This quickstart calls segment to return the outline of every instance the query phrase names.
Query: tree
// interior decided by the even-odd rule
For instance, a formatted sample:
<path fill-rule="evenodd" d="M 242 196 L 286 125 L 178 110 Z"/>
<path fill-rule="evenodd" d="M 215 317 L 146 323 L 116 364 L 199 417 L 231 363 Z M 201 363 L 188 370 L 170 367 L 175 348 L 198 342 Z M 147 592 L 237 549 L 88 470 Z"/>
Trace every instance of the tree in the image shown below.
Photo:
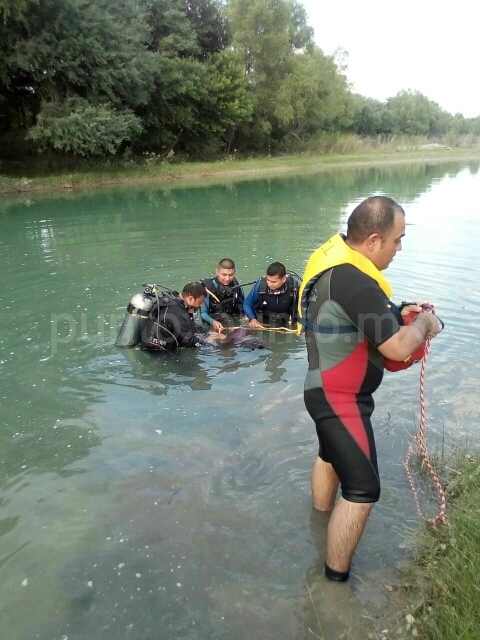
<path fill-rule="evenodd" d="M 37 143 L 40 150 L 51 148 L 65 152 L 71 152 L 75 155 L 87 156 L 99 156 L 107 153 L 115 154 L 122 143 L 140 134 L 142 127 L 140 122 L 131 111 L 118 112 L 107 105 L 92 105 L 86 100 L 79 98 L 69 98 L 61 103 L 45 103 L 34 127 L 29 130 L 27 137 Z"/>
<path fill-rule="evenodd" d="M 230 32 L 228 23 L 222 2 L 218 0 L 185 0 L 186 15 L 195 30 L 198 45 L 200 49 L 200 57 L 203 59 L 214 53 L 224 50 L 230 43 Z"/>
<path fill-rule="evenodd" d="M 140 0 L 140 4 L 144 10 L 150 33 L 148 46 L 151 51 L 172 58 L 177 57 L 184 58 L 192 56 L 200 56 L 200 50 L 195 29 L 191 21 L 187 17 L 185 0 Z"/>
<path fill-rule="evenodd" d="M 295 0 L 232 0 L 230 4 L 230 16 L 232 28 L 232 41 L 234 49 L 242 60 L 254 106 L 254 114 L 251 127 L 251 136 L 264 145 L 273 134 L 275 138 L 275 130 L 278 125 L 278 113 L 284 119 L 288 107 L 282 104 L 283 92 L 282 85 L 288 74 L 292 73 L 295 66 L 295 53 L 311 45 L 313 32 L 307 25 L 305 9 Z"/>
<path fill-rule="evenodd" d="M 362 136 L 374 136 L 391 132 L 391 126 L 390 113 L 386 104 L 372 98 L 366 98 L 358 94 L 351 95 L 351 102 L 353 107 L 352 122 L 348 129 Z"/>
<path fill-rule="evenodd" d="M 227 145 L 232 131 L 243 122 L 250 118 L 252 107 L 242 66 L 232 51 L 222 51 L 211 56 L 204 64 L 194 58 L 174 59 L 159 55 L 157 59 L 158 69 L 156 86 L 152 94 L 150 102 L 140 113 L 145 127 L 142 148 L 168 153 L 170 149 L 176 148 L 190 154 L 205 156 Z"/>
<path fill-rule="evenodd" d="M 25 12 L 27 7 L 30 2 L 38 3 L 38 0 L 0 0 L 0 16 L 3 16 L 3 21 L 5 25 L 8 19 L 11 14 L 21 14 Z"/>
<path fill-rule="evenodd" d="M 434 134 L 438 132 L 437 125 L 443 113 L 438 104 L 429 99 L 418 91 L 401 91 L 396 96 L 388 99 L 388 107 L 392 121 L 393 131 L 396 133 L 405 133 L 409 135 L 423 135 Z"/>
<path fill-rule="evenodd" d="M 106 0 L 40 0 L 38 5 L 30 4 L 23 14 L 12 12 L 7 25 L 0 25 L 0 127 L 4 130 L 26 130 L 35 125 L 44 108 L 42 129 L 58 115 L 64 123 L 68 106 L 81 104 L 70 100 L 77 97 L 103 112 L 108 109 L 118 117 L 124 109 L 127 122 L 132 123 L 132 110 L 147 101 L 153 81 L 153 60 L 145 45 L 148 37 L 148 28 L 134 0 L 119 0 L 114 4 Z M 83 108 L 71 113 L 76 122 L 80 113 L 90 113 L 83 102 Z M 61 130 L 67 135 L 72 129 L 58 125 L 57 136 Z M 72 148 L 69 140 L 64 140 L 61 146 Z M 139 128 L 128 126 L 130 133 Z M 32 139 L 38 140 L 38 134 L 33 134 Z"/>
<path fill-rule="evenodd" d="M 288 133 L 298 137 L 331 127 L 334 123 L 342 120 L 345 115 L 345 106 L 348 93 L 345 75 L 339 73 L 333 58 L 325 55 L 319 48 L 315 47 L 311 53 L 306 53 L 294 56 L 290 72 L 285 78 L 278 92 L 278 100 L 274 113 L 276 117 Z"/>
<path fill-rule="evenodd" d="M 153 54 L 155 63 L 155 84 L 148 105 L 138 110 L 144 124 L 145 132 L 140 143 L 140 148 L 151 150 L 166 154 L 174 148 L 187 153 L 204 156 L 226 145 L 231 129 L 250 117 L 251 102 L 247 94 L 247 82 L 235 52 L 221 49 L 226 33 L 226 27 L 220 3 L 210 0 L 142 0 L 151 32 L 149 47 Z"/>
<path fill-rule="evenodd" d="M 478 116 L 474 118 L 467 118 L 466 121 L 466 127 L 467 133 L 477 136 L 480 136 L 480 116 Z"/>

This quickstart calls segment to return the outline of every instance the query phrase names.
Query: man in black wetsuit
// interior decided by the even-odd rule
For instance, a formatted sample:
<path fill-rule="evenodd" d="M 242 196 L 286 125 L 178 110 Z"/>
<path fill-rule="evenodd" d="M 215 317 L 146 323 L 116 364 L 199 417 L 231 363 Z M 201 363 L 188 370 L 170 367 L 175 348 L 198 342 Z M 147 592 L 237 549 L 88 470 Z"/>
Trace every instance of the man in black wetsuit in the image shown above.
<path fill-rule="evenodd" d="M 312 472 L 313 507 L 322 511 L 332 511 L 327 534 L 325 573 L 330 580 L 343 581 L 348 579 L 353 554 L 363 532 L 373 505 L 379 499 L 380 487 L 375 444 L 371 421 L 374 405 L 372 394 L 382 381 L 385 358 L 399 362 L 407 360 L 426 339 L 434 338 L 442 328 L 434 313 L 424 312 L 418 305 L 396 308 L 390 300 L 391 288 L 382 271 L 386 269 L 402 246 L 402 239 L 405 234 L 405 215 L 403 209 L 389 197 L 375 196 L 359 204 L 348 219 L 347 237 L 337 234 L 315 252 L 308 263 L 300 293 L 300 321 L 305 328 L 309 367 L 305 383 L 305 405 L 316 425 L 319 442 L 319 454 Z M 402 317 L 412 310 L 420 313 L 410 325 L 403 325 Z M 341 496 L 336 502 L 336 494 L 341 483 Z"/>
<path fill-rule="evenodd" d="M 206 291 L 204 285 L 198 282 L 192 282 L 185 285 L 180 295 L 176 292 L 168 293 L 156 300 L 150 314 L 146 325 L 141 337 L 142 348 L 158 351 L 171 351 L 181 346 L 192 347 L 198 347 L 202 345 L 204 340 L 194 333 L 196 329 L 192 314 L 200 308 L 206 297 Z"/>

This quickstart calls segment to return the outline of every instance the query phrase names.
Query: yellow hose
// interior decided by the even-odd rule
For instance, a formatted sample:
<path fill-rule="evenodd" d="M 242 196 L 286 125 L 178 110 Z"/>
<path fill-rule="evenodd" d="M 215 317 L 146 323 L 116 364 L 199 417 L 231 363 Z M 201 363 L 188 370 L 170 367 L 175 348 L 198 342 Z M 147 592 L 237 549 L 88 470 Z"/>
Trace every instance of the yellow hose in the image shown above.
<path fill-rule="evenodd" d="M 211 291 L 205 287 L 206 290 L 208 294 L 212 297 L 218 302 L 220 303 L 221 302 L 219 298 Z"/>

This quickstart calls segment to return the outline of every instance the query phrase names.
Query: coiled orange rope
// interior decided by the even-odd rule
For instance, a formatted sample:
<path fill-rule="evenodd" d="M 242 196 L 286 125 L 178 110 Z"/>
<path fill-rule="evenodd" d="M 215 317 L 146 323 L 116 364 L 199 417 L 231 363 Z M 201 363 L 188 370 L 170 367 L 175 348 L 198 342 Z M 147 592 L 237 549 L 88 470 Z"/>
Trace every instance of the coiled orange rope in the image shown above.
<path fill-rule="evenodd" d="M 436 527 L 440 524 L 448 525 L 448 521 L 446 515 L 446 508 L 447 504 L 445 488 L 434 467 L 428 454 L 426 439 L 426 422 L 425 399 L 425 374 L 427 358 L 431 341 L 427 339 L 424 358 L 421 363 L 420 380 L 420 392 L 419 396 L 420 406 L 420 420 L 418 429 L 411 441 L 409 447 L 404 463 L 409 484 L 413 494 L 419 516 L 434 527 Z M 425 515 L 420 504 L 419 493 L 414 483 L 413 474 L 411 467 L 411 460 L 415 452 L 416 447 L 418 447 L 420 459 L 437 490 L 439 498 L 439 512 L 436 516 L 429 518 Z"/>

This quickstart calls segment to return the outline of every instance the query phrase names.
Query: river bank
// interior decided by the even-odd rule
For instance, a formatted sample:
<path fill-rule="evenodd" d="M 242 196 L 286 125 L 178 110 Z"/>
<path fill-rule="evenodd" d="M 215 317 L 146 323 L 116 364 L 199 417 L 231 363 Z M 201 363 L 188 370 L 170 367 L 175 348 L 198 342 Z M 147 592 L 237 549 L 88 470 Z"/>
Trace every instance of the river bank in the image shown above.
<path fill-rule="evenodd" d="M 480 637 L 480 618 L 478 614 L 478 603 L 480 596 L 480 582 L 478 578 L 478 568 L 480 564 L 480 514 L 478 508 L 479 495 L 478 486 L 480 475 L 480 454 L 463 454 L 449 472 L 448 489 L 448 515 L 449 526 L 441 526 L 435 529 L 427 525 L 415 538 L 415 551 L 413 556 L 399 568 L 399 584 L 387 587 L 392 591 L 390 612 L 382 623 L 384 639 L 416 637 L 426 640 L 475 640 Z"/>
<path fill-rule="evenodd" d="M 36 174 L 25 176 L 19 172 L 15 175 L 0 173 L 0 196 L 5 196 L 22 193 L 60 191 L 65 190 L 149 184 L 175 184 L 210 183 L 227 179 L 248 180 L 288 173 L 303 172 L 315 172 L 385 165 L 432 163 L 469 160 L 480 160 L 480 147 L 470 148 L 397 151 L 371 151 L 357 154 L 283 156 L 240 160 L 228 160 L 201 163 L 163 164 L 139 164 L 131 162 L 120 162 L 109 165 L 101 164 L 82 170 L 77 170 L 60 173 L 45 174 L 41 170 Z"/>

